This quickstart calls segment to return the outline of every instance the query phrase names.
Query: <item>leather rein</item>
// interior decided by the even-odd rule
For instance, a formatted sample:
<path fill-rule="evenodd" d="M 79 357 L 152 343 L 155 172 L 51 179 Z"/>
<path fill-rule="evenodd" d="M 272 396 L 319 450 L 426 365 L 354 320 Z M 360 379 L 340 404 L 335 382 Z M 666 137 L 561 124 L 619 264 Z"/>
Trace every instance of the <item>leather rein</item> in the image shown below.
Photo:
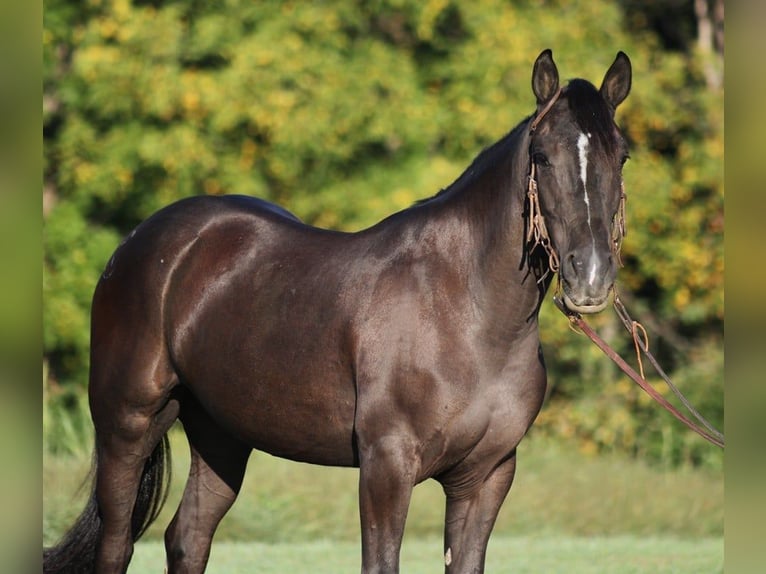
<path fill-rule="evenodd" d="M 618 296 L 615 289 L 613 304 L 620 321 L 633 339 L 639 366 L 640 375 L 585 322 L 581 315 L 567 308 L 558 293 L 554 296 L 554 303 L 570 321 L 570 326 L 578 329 L 583 333 L 627 375 L 654 400 L 689 428 L 714 445 L 724 448 L 724 435 L 710 424 L 690 403 L 670 379 L 649 351 L 648 338 L 645 328 L 638 322 L 631 318 Z M 528 210 L 526 239 L 529 245 L 530 254 L 538 244 L 544 249 L 548 257 L 548 269 L 539 280 L 540 282 L 551 272 L 558 272 L 560 265 L 559 258 L 550 238 L 540 206 L 536 176 L 536 165 L 534 159 L 530 156 L 530 169 L 527 192 Z M 696 423 L 683 414 L 670 403 L 646 380 L 643 370 L 642 355 L 646 357 L 661 377 L 697 421 Z M 625 216 L 626 195 L 623 181 L 621 185 L 620 203 L 612 225 L 612 249 L 621 267 L 620 251 L 623 239 L 626 235 Z M 529 128 L 530 135 L 536 130 L 540 122 L 563 93 L 560 87 L 531 121 Z"/>
<path fill-rule="evenodd" d="M 579 313 L 569 310 L 559 297 L 554 297 L 554 301 L 563 314 L 569 319 L 570 325 L 577 328 L 583 333 L 627 375 L 654 400 L 689 428 L 711 443 L 724 449 L 724 435 L 716 429 L 695 409 L 663 370 L 649 350 L 648 341 L 644 327 L 638 322 L 631 318 L 615 292 L 613 303 L 615 310 L 623 325 L 633 338 L 639 364 L 640 374 L 634 369 L 588 325 Z M 689 411 L 699 424 L 689 419 L 664 398 L 645 378 L 641 358 L 642 353 L 650 361 L 660 376 Z"/>

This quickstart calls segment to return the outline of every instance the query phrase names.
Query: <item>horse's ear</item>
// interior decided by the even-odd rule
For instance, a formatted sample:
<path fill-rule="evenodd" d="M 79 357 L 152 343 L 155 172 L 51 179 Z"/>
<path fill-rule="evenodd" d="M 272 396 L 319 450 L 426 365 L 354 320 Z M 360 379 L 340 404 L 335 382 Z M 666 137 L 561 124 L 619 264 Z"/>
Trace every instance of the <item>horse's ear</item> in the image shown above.
<path fill-rule="evenodd" d="M 632 77 L 632 70 L 630 60 L 626 54 L 620 51 L 612 64 L 606 73 L 600 89 L 601 95 L 614 111 L 630 92 Z"/>
<path fill-rule="evenodd" d="M 552 50 L 546 49 L 539 55 L 534 64 L 532 76 L 532 88 L 537 100 L 538 108 L 543 106 L 557 93 L 559 85 L 559 76 L 557 68 L 552 57 Z"/>

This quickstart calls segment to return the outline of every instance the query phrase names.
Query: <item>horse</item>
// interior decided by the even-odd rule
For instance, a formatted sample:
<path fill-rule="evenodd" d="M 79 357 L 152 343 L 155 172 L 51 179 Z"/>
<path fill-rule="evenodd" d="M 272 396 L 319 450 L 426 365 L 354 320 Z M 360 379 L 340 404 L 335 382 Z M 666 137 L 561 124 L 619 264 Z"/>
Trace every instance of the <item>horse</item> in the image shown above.
<path fill-rule="evenodd" d="M 191 447 L 191 467 L 182 500 L 164 535 L 169 573 L 204 572 L 216 527 L 236 498 L 253 448 L 299 462 L 357 468 L 363 574 L 398 572 L 403 531 L 413 488 L 430 477 L 441 484 L 446 500 L 443 552 L 445 573 L 482 573 L 494 521 L 514 479 L 518 446 L 540 411 L 546 387 L 546 373 L 539 336 L 538 312 L 554 276 L 569 310 L 593 314 L 605 308 L 617 274 L 620 242 L 624 233 L 622 167 L 628 156 L 626 140 L 615 123 L 615 110 L 631 91 L 631 60 L 620 51 L 598 87 L 579 77 L 561 86 L 551 50 L 544 50 L 534 62 L 531 85 L 537 108 L 502 139 L 485 149 L 449 187 L 356 233 L 310 227 L 286 210 L 261 200 L 239 196 L 194 196 L 165 207 L 140 223 L 115 251 L 96 286 L 92 302 L 89 402 L 95 433 L 93 489 L 85 510 L 57 545 L 43 550 L 44 572 L 125 572 L 136 540 L 156 517 L 167 490 L 168 429 L 179 418 Z"/>

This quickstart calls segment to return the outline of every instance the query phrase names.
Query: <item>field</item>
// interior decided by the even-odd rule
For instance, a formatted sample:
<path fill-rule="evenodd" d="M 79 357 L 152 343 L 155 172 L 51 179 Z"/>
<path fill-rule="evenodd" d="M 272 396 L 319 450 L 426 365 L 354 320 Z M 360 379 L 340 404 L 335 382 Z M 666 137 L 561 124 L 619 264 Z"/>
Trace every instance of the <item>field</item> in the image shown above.
<path fill-rule="evenodd" d="M 683 540 L 671 538 L 644 538 L 625 536 L 610 538 L 547 537 L 493 538 L 490 545 L 486 571 L 491 574 L 540 574 L 551 573 L 574 574 L 711 574 L 723 571 L 723 542 L 719 539 Z M 225 542 L 214 544 L 207 572 L 211 574 L 276 574 L 310 572 L 314 574 L 358 573 L 360 565 L 360 549 L 357 543 L 330 541 L 311 542 L 274 544 Z M 405 541 L 403 546 L 401 569 L 405 574 L 435 574 L 443 571 L 440 539 Z M 160 542 L 138 543 L 129 574 L 157 573 L 164 562 L 164 550 Z"/>
<path fill-rule="evenodd" d="M 531 436 L 522 444 L 516 481 L 498 519 L 490 545 L 487 571 L 494 574 L 506 572 L 627 573 L 713 573 L 723 571 L 723 473 L 690 469 L 664 470 L 619 456 L 588 457 L 559 444 Z M 291 572 L 334 573 L 357 572 L 360 558 L 355 471 L 297 464 L 254 452 L 239 501 L 223 521 L 216 536 L 209 572 L 243 572 L 264 573 Z M 443 571 L 441 536 L 444 501 L 439 485 L 430 480 L 415 489 L 402 552 L 403 573 L 427 573 Z M 86 487 L 76 494 L 90 466 L 87 457 L 73 458 L 46 457 L 44 464 L 44 541 L 50 545 L 81 509 Z M 188 453 L 182 434 L 173 432 L 174 476 L 168 505 L 137 548 L 130 573 L 159 572 L 164 560 L 160 539 L 178 501 L 188 467 Z"/>

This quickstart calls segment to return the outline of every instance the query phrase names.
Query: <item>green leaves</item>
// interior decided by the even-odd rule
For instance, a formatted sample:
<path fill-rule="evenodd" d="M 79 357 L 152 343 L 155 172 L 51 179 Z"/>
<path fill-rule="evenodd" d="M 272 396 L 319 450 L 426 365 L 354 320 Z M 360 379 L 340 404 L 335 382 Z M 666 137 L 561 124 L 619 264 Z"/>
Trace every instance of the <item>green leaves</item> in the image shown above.
<path fill-rule="evenodd" d="M 619 284 L 659 317 L 660 323 L 694 347 L 702 340 L 720 342 L 723 313 L 723 91 L 706 87 L 703 63 L 694 51 L 664 50 L 659 34 L 627 18 L 620 4 L 602 0 L 586 3 L 477 1 L 470 4 L 445 1 L 384 0 L 372 2 L 142 2 L 95 0 L 78 4 L 54 0 L 46 4 L 43 38 L 46 187 L 51 206 L 45 218 L 45 352 L 54 378 L 84 384 L 86 377 L 90 297 L 100 272 L 120 239 L 149 214 L 179 198 L 196 194 L 244 193 L 280 202 L 307 222 L 347 230 L 360 229 L 450 184 L 484 147 L 494 142 L 535 109 L 530 83 L 532 62 L 542 49 L 551 47 L 564 79 L 583 76 L 598 86 L 619 49 L 630 55 L 634 70 L 633 91 L 616 115 L 631 143 L 631 161 L 625 166 L 628 229 Z M 591 400 L 614 374 L 544 308 L 543 331 L 555 352 L 548 352 L 549 377 L 557 384 L 551 401 L 586 399 L 577 409 L 561 408 L 563 413 L 598 410 Z M 666 356 L 680 370 L 691 358 L 667 349 Z"/>
<path fill-rule="evenodd" d="M 51 212 L 46 219 L 43 240 L 45 256 L 43 272 L 43 295 L 45 304 L 43 310 L 43 343 L 47 354 L 54 355 L 58 371 L 53 375 L 76 381 L 81 384 L 86 383 L 87 359 L 89 344 L 89 310 L 92 293 L 102 269 L 120 238 L 114 230 L 96 226 L 86 221 L 75 203 L 63 200 Z"/>

